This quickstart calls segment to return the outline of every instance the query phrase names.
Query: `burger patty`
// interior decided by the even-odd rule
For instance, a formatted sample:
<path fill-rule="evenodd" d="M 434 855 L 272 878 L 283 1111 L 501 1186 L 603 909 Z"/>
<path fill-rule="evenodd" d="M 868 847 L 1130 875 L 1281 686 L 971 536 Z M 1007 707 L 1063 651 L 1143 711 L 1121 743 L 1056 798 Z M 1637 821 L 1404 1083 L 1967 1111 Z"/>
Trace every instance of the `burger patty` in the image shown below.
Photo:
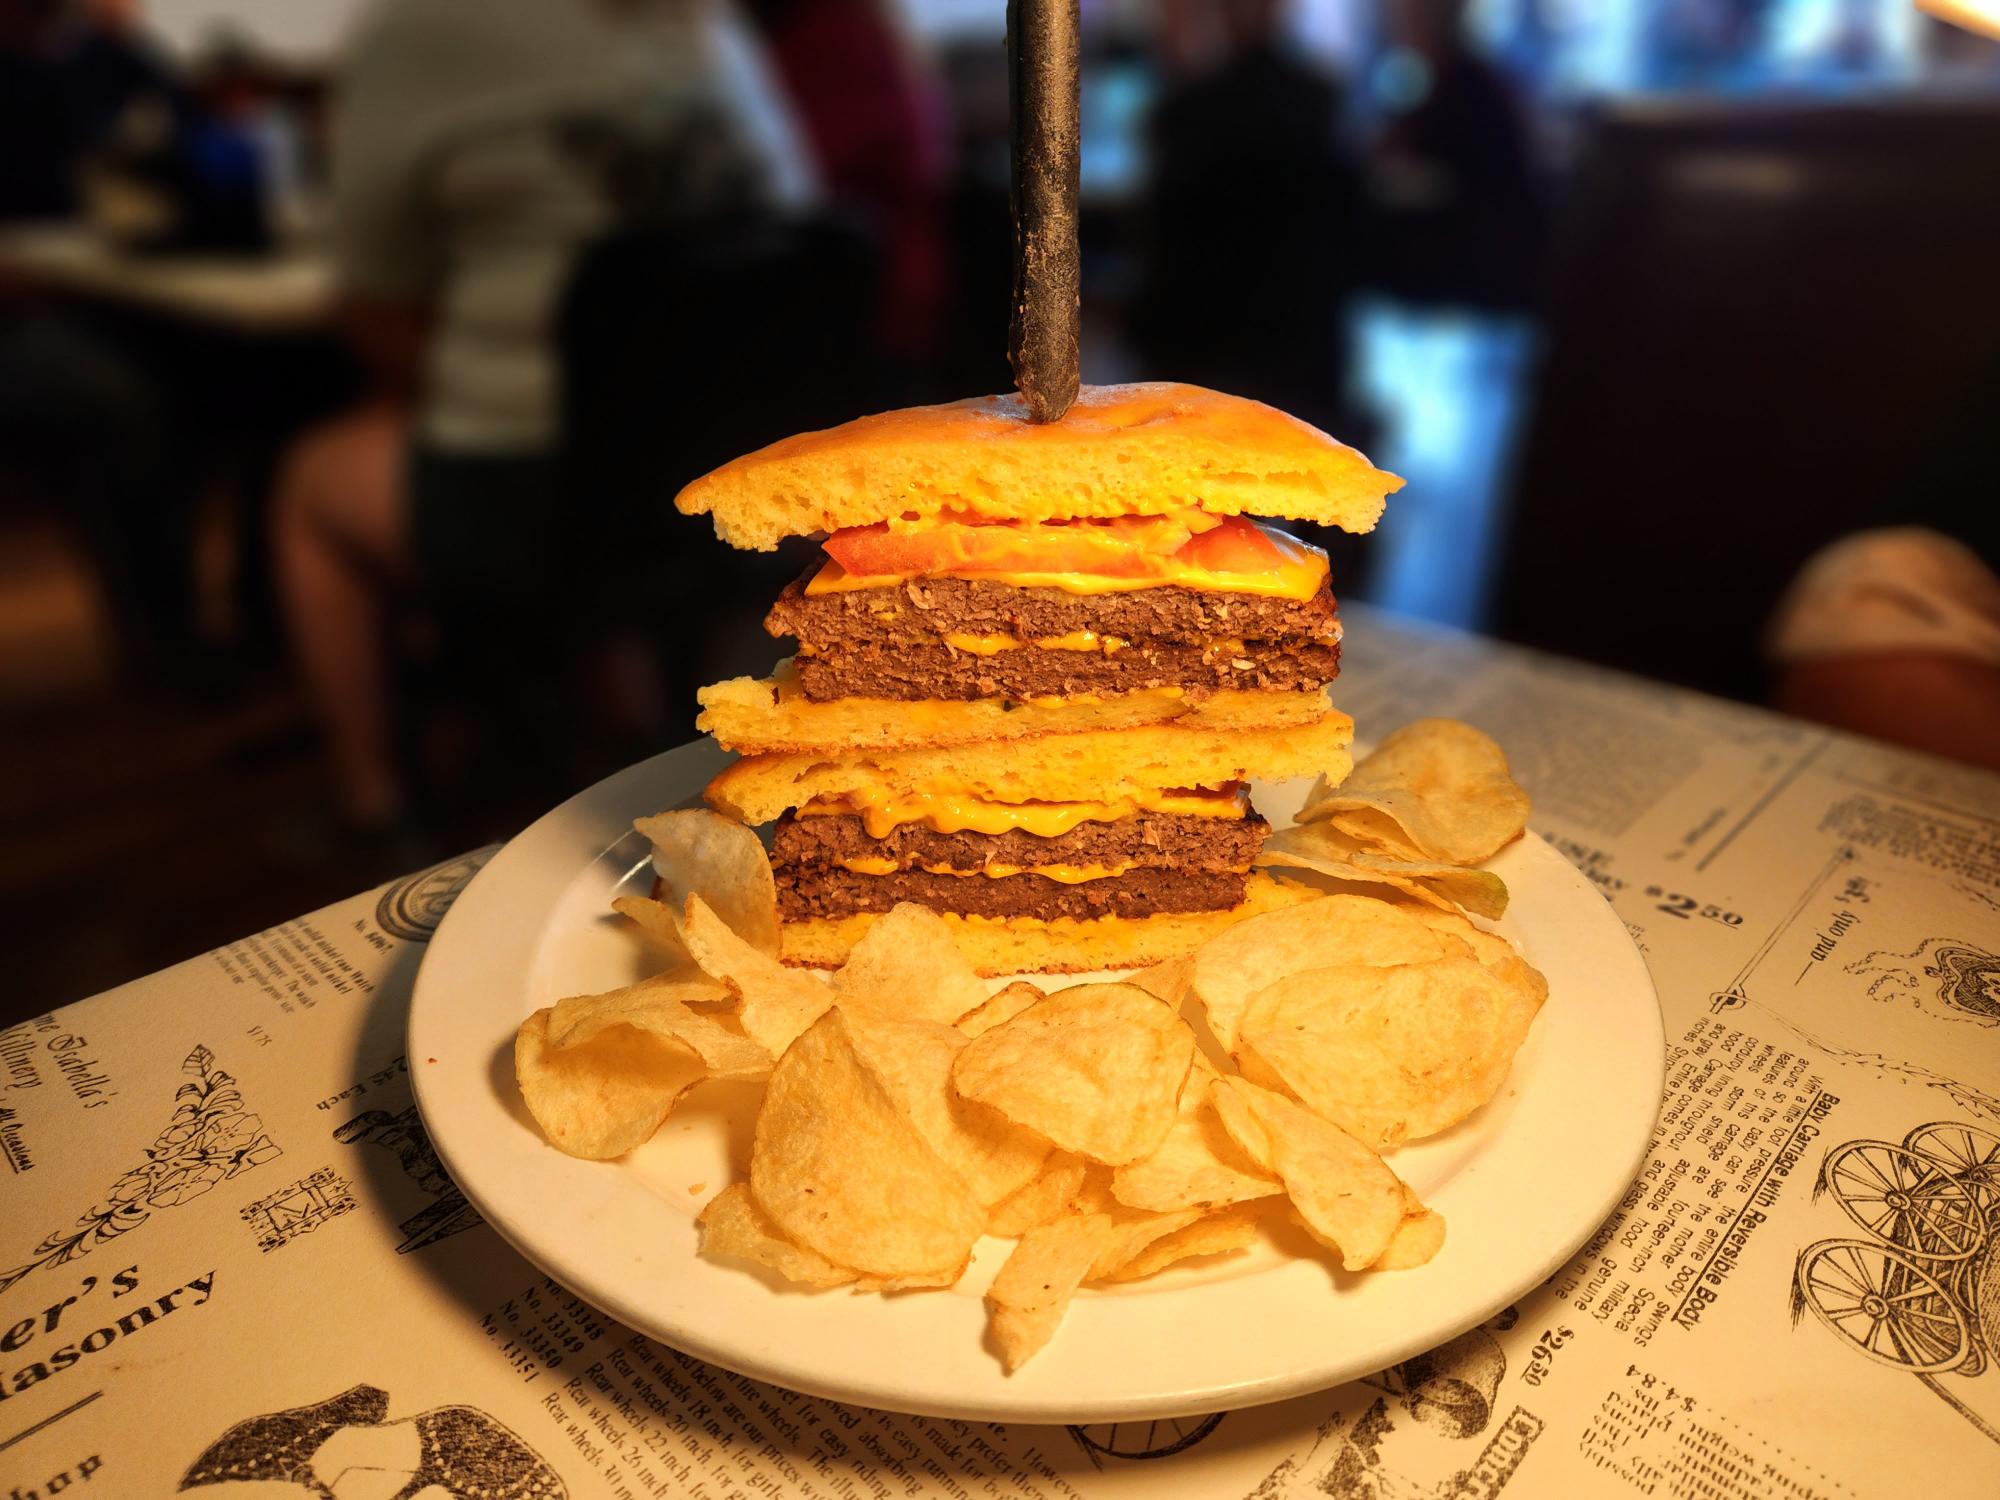
<path fill-rule="evenodd" d="M 859 816 L 818 816 L 801 819 L 788 812 L 774 827 L 772 853 L 777 867 L 837 866 L 841 860 L 889 858 L 904 870 L 934 867 L 973 871 L 995 864 L 1018 866 L 1133 864 L 1137 867 L 1210 871 L 1241 871 L 1253 861 L 1270 829 L 1261 816 L 1232 819 L 1146 812 L 1111 822 L 1087 822 L 1052 838 L 1015 830 L 993 835 L 937 832 L 918 822 L 899 825 L 880 841 L 869 836 Z"/>
<path fill-rule="evenodd" d="M 1247 874 L 1142 868 L 1119 876 L 1068 884 L 1032 874 L 1001 877 L 941 875 L 914 870 L 883 876 L 863 875 L 828 866 L 776 867 L 778 908 L 782 919 L 793 921 L 886 912 L 899 902 L 912 901 L 936 911 L 978 916 L 1088 919 L 1106 916 L 1143 917 L 1163 913 L 1226 910 L 1244 900 Z"/>
<path fill-rule="evenodd" d="M 1338 674 L 1338 645 L 1229 641 L 1198 646 L 1136 641 L 1112 652 L 1024 647 L 983 654 L 943 645 L 863 646 L 796 658 L 795 668 L 802 691 L 813 702 L 860 696 L 900 700 L 957 700 L 1060 697 L 1175 687 L 1198 699 L 1225 689 L 1310 691 L 1321 688 Z"/>
<path fill-rule="evenodd" d="M 946 633 L 1004 634 L 1031 641 L 1089 630 L 1105 637 L 1198 645 L 1218 639 L 1336 642 L 1340 636 L 1336 605 L 1325 580 L 1311 600 L 1301 601 L 1239 593 L 1201 591 L 1171 585 L 1087 595 L 1051 588 L 1020 588 L 984 580 L 949 578 L 912 579 L 897 585 L 808 596 L 803 592 L 818 566 L 786 587 L 766 617 L 766 630 L 820 650 L 866 643 L 888 646 L 936 645 Z"/>

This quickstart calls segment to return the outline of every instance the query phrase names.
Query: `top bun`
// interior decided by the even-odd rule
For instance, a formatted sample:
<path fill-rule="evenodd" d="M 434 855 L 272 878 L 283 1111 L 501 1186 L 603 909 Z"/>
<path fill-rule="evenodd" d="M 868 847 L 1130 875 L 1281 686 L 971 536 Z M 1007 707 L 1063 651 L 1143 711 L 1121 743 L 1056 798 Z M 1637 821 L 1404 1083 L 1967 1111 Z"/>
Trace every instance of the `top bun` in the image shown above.
<path fill-rule="evenodd" d="M 770 552 L 784 538 L 897 519 L 920 522 L 950 510 L 991 519 L 1042 520 L 1146 514 L 1189 504 L 1218 515 L 1247 514 L 1314 522 L 1360 533 L 1372 529 L 1400 478 L 1374 468 L 1364 456 L 1306 423 L 1261 403 L 1181 383 L 1085 386 L 1060 422 L 1033 425 L 1018 394 L 978 398 L 869 415 L 827 430 L 798 434 L 737 459 L 686 486 L 675 500 L 683 514 L 712 514 L 719 538 L 736 547 Z"/>

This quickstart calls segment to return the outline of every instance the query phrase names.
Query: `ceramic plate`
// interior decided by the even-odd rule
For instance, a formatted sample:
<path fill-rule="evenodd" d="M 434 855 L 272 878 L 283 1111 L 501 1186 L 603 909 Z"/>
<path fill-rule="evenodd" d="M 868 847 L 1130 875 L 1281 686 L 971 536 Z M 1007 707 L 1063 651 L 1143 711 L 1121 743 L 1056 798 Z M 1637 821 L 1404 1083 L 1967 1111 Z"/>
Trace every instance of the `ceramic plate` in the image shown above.
<path fill-rule="evenodd" d="M 608 902 L 650 888 L 649 848 L 630 829 L 633 818 L 696 801 L 724 758 L 711 744 L 690 745 L 635 766 L 574 797 L 510 842 L 465 889 L 434 936 L 416 983 L 409 1027 L 410 1069 L 430 1136 L 456 1182 L 504 1238 L 554 1279 L 635 1329 L 716 1364 L 820 1396 L 929 1415 L 1016 1422 L 1098 1422 L 1178 1416 L 1274 1401 L 1365 1375 L 1457 1335 L 1547 1279 L 1610 1213 L 1638 1168 L 1650 1140 L 1663 1085 L 1663 1028 L 1647 968 L 1604 898 L 1556 852 L 1530 834 L 1493 861 L 1512 891 L 1504 931 L 1547 976 L 1552 992 L 1499 1097 L 1448 1133 L 1390 1154 L 1392 1166 L 1449 1224 L 1443 1252 L 1420 1270 L 1352 1276 L 1269 1247 L 1078 1296 L 1057 1336 L 1019 1373 L 1007 1377 L 985 1344 L 982 1295 L 1010 1242 L 986 1240 L 957 1288 L 891 1297 L 794 1290 L 745 1266 L 699 1259 L 695 1213 L 746 1164 L 759 1085 L 708 1084 L 690 1096 L 649 1144 L 615 1164 L 573 1160 L 545 1145 L 512 1080 L 512 1036 L 523 1017 L 563 996 L 618 987 L 647 973 L 647 953 Z M 1284 827 L 1309 783 L 1257 785 L 1258 808 Z"/>

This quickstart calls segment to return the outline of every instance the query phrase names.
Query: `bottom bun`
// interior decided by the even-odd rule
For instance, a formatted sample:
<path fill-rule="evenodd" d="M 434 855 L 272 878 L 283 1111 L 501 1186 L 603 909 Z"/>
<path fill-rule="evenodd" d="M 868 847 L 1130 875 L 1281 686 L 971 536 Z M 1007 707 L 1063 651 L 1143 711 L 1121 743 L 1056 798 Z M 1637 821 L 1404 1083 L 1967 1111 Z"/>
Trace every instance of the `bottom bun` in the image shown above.
<path fill-rule="evenodd" d="M 1258 870 L 1248 876 L 1245 900 L 1236 907 L 1217 911 L 1161 914 L 1142 918 L 1105 917 L 1096 919 L 1011 917 L 999 918 L 943 914 L 962 952 L 982 977 L 1032 973 L 1076 973 L 1144 967 L 1188 955 L 1211 937 L 1246 917 L 1319 898 L 1320 891 Z M 780 956 L 787 965 L 838 968 L 877 917 L 874 913 L 835 918 L 816 918 L 782 923 Z"/>

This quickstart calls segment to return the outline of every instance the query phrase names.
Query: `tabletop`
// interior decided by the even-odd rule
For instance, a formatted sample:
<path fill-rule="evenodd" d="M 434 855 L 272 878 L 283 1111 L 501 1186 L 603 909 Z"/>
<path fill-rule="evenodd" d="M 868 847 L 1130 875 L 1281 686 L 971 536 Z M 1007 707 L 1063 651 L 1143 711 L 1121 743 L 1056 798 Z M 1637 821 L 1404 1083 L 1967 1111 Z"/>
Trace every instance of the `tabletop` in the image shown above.
<path fill-rule="evenodd" d="M 333 262 L 324 253 L 302 247 L 265 255 L 207 254 L 143 256 L 121 251 L 83 224 L 55 223 L 0 227 L 0 273 L 9 273 L 64 293 L 97 297 L 251 334 L 290 332 L 322 325 L 333 310 L 335 294 Z"/>
<path fill-rule="evenodd" d="M 1366 1381 L 1267 1407 L 1167 1422 L 1067 1427 L 992 1426 L 855 1409 L 746 1380 L 625 1330 L 535 1271 L 486 1226 L 439 1167 L 411 1099 L 403 1038 L 411 986 L 430 933 L 491 850 L 460 857 L 0 1034 L 0 1495 L 160 1495 L 213 1486 L 338 1496 L 1025 1496 L 1416 1496 L 1991 1497 L 2000 1487 L 2000 947 L 2000 778 L 1693 694 L 1354 608 L 1335 700 L 1371 739 L 1426 713 L 1459 716 L 1497 736 L 1536 802 L 1531 827 L 1591 878 L 1644 953 L 1659 989 L 1669 1044 L 1667 1088 L 1650 1156 L 1616 1212 L 1555 1278 L 1484 1325 Z"/>

